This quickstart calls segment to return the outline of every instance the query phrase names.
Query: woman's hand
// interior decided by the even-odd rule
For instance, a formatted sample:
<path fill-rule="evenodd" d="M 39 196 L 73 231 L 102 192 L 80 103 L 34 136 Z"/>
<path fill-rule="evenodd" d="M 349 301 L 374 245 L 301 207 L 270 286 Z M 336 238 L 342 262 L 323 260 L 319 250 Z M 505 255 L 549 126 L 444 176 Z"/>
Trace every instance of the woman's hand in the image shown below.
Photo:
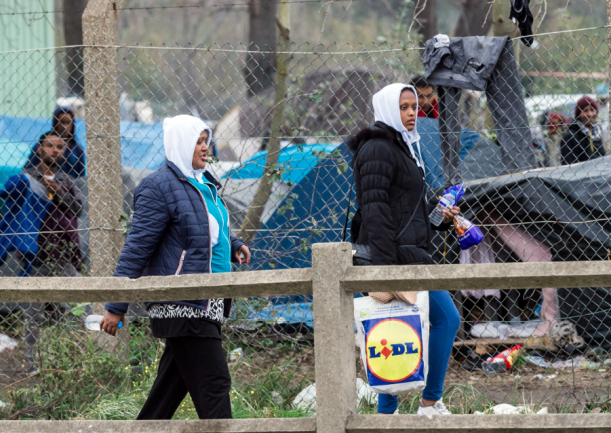
<path fill-rule="evenodd" d="M 124 315 L 115 314 L 107 311 L 104 314 L 103 318 L 100 323 L 100 329 L 109 334 L 115 336 L 119 328 L 118 329 L 119 322 L 124 321 Z"/>
<path fill-rule="evenodd" d="M 461 209 L 457 206 L 452 206 L 448 208 L 443 207 L 442 209 L 442 213 L 444 217 L 443 225 L 444 224 L 449 224 L 453 221 L 454 217 L 459 215 Z M 442 197 L 439 197 L 440 201 Z"/>
<path fill-rule="evenodd" d="M 235 259 L 238 264 L 241 265 L 245 263 L 248 264 L 250 263 L 251 255 L 249 248 L 247 245 L 242 245 L 236 252 L 234 256 Z"/>

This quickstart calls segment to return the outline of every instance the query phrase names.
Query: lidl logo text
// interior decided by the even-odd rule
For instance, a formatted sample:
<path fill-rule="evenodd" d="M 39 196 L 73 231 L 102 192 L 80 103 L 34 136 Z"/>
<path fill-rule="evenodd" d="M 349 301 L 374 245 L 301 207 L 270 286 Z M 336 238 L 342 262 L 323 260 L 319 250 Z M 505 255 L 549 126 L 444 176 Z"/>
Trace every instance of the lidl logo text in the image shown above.
<path fill-rule="evenodd" d="M 372 347 L 368 347 L 369 351 L 369 358 L 378 358 L 382 356 L 386 359 L 390 356 L 395 356 L 415 354 L 419 354 L 418 347 L 414 348 L 414 343 L 394 344 L 390 345 L 391 349 L 385 346 L 383 342 L 382 343 L 383 348 L 378 352 L 378 347 L 374 346 Z"/>
<path fill-rule="evenodd" d="M 405 320 L 398 318 L 391 318 L 372 323 L 372 327 L 367 334 L 366 345 L 367 366 L 370 374 L 383 381 L 394 383 L 406 380 L 416 372 L 421 365 L 422 359 L 422 344 L 419 333 Z"/>

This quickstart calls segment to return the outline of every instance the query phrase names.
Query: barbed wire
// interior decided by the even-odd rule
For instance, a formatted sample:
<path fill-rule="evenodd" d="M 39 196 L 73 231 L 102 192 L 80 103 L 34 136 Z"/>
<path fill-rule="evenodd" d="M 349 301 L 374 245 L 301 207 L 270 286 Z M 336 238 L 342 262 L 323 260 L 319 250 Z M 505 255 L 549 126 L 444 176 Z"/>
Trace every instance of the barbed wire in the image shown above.
<path fill-rule="evenodd" d="M 163 6 L 149 6 L 135 7 L 119 8 L 113 9 L 119 11 L 149 10 L 164 9 L 177 9 L 200 8 L 211 8 L 218 7 L 229 8 L 239 6 L 243 6 L 247 7 L 251 4 L 247 2 L 243 2 L 239 3 L 231 3 L 223 4 L 221 3 L 208 5 L 206 4 Z M 0 16 L 36 15 L 37 14 L 43 15 L 52 14 L 75 13 L 83 13 L 86 9 L 65 11 L 64 10 L 54 11 L 45 10 L 41 11 L 13 12 L 4 12 L 0 13 Z M 349 2 L 354 0 L 284 0 L 280 1 L 272 0 L 259 0 L 265 3 L 290 4 L 325 3 Z"/>
<path fill-rule="evenodd" d="M 409 41 L 399 48 L 384 48 L 372 50 L 336 51 L 329 51 L 317 50 L 307 51 L 270 51 L 239 49 L 230 49 L 192 46 L 188 47 L 173 47 L 165 45 L 160 46 L 130 45 L 70 45 L 13 50 L 0 51 L 0 54 L 27 52 L 50 50 L 59 50 L 71 48 L 105 48 L 128 49 L 145 49 L 174 50 L 188 50 L 218 52 L 231 52 L 247 54 L 293 54 L 316 55 L 325 55 L 366 54 L 405 51 L 421 51 L 426 48 L 414 46 L 408 47 Z M 603 26 L 573 29 L 535 34 L 531 37 L 546 36 L 560 34 L 579 32 L 609 28 L 611 25 L 605 25 Z M 524 36 L 518 36 L 510 40 L 520 40 Z M 362 44 L 360 41 L 354 45 Z M 347 0 L 336 0 L 339 1 L 349 1 Z M 319 0 L 310 0 L 313 2 Z M 4 14 L 0 13 L 0 16 Z"/>

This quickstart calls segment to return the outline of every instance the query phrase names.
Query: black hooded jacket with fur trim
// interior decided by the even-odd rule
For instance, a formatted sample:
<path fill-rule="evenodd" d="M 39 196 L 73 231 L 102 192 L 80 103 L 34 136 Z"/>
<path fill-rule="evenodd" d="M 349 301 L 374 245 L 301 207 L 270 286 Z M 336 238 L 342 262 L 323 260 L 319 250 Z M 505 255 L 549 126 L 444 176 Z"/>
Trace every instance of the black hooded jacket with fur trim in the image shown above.
<path fill-rule="evenodd" d="M 424 171 L 418 166 L 398 132 L 391 127 L 381 122 L 376 122 L 373 126 L 363 129 L 355 137 L 351 137 L 345 142 L 354 155 L 352 162 L 354 174 L 358 212 L 353 219 L 351 228 L 352 242 L 369 245 L 373 265 L 431 264 L 432 260 L 428 252 L 431 241 L 433 229 L 444 231 L 448 229 L 447 225 L 432 227 L 428 216 L 433 207 L 426 202 Z M 396 238 L 416 211 L 410 224 L 397 240 Z"/>

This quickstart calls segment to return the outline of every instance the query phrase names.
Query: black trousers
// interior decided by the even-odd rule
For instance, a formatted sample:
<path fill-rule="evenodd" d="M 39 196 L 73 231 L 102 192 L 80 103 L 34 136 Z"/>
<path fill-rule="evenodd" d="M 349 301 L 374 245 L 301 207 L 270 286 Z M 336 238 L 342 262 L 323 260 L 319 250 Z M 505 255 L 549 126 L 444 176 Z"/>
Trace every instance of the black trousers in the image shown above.
<path fill-rule="evenodd" d="M 171 419 L 177 409 L 188 392 L 191 396 L 198 415 L 200 419 L 223 419 L 232 418 L 230 398 L 231 380 L 224 351 L 220 339 L 189 337 L 166 338 L 166 347 L 159 364 L 158 373 L 148 398 L 137 418 L 138 420 Z"/>

